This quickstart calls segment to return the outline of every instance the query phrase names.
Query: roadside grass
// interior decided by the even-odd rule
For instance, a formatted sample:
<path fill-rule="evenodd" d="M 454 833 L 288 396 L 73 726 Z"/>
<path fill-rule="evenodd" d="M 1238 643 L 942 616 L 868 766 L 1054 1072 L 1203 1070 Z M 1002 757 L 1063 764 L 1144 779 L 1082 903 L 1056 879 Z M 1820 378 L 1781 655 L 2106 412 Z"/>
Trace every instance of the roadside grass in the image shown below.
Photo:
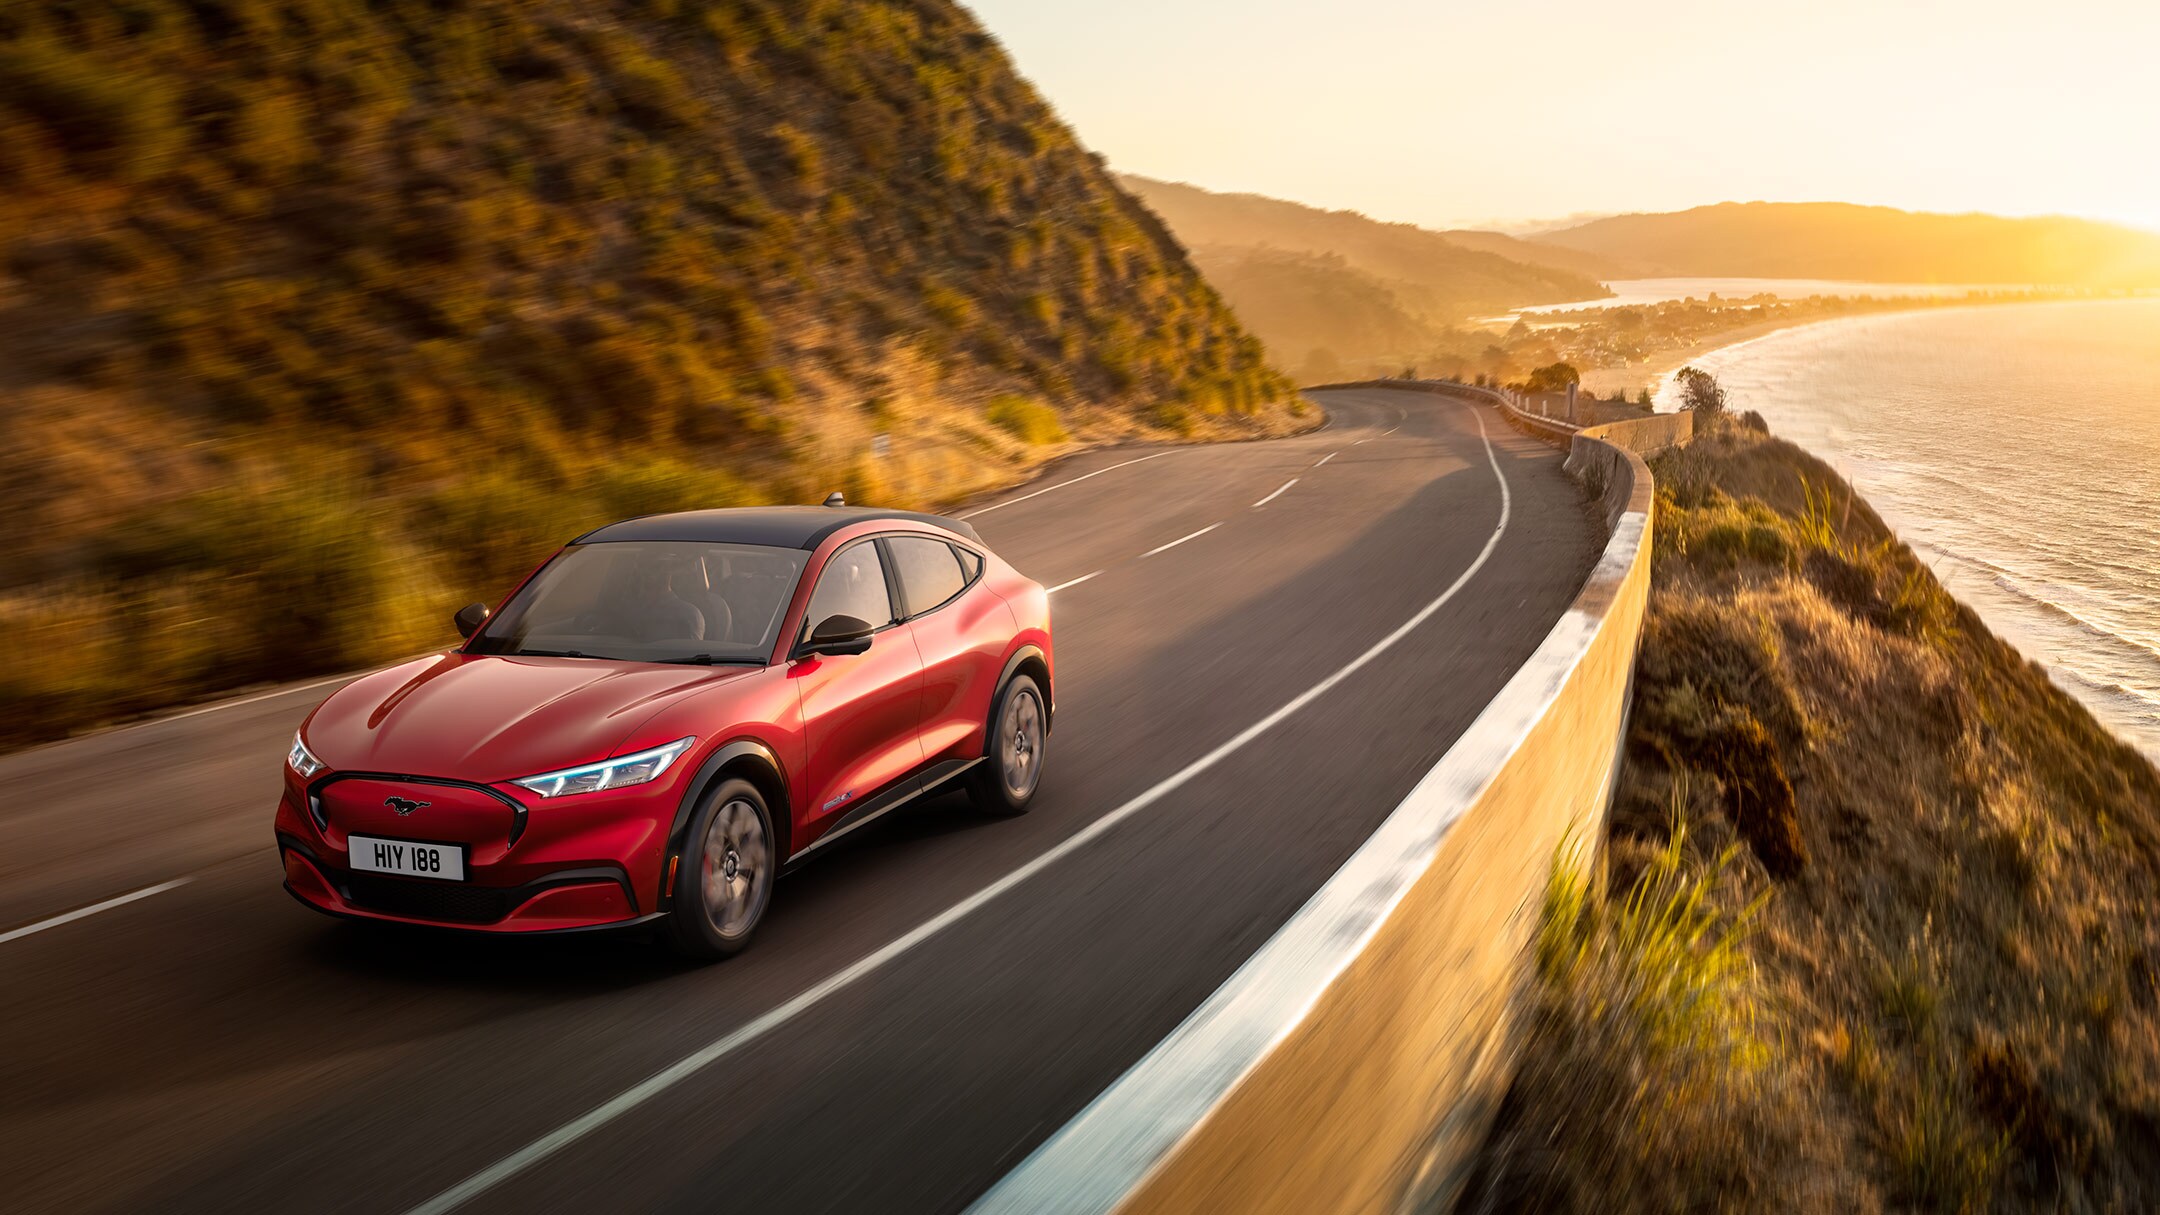
<path fill-rule="evenodd" d="M 1689 795 L 1684 781 L 1674 787 L 1670 836 L 1648 852 L 1623 896 L 1603 898 L 1581 862 L 1557 855 L 1547 882 L 1538 934 L 1529 1049 L 1464 1208 L 1471 1211 L 1604 1209 L 1604 1196 L 1626 1194 L 1629 1209 L 1675 1209 L 1726 1205 L 1743 1194 L 1751 1170 L 1767 1153 L 1754 1134 L 1780 1100 L 1783 1044 L 1766 1034 L 1765 995 L 1746 945 L 1768 890 L 1743 898 L 1735 892 L 1739 848 L 1731 843 L 1708 855 L 1691 845 L 1682 808 Z"/>

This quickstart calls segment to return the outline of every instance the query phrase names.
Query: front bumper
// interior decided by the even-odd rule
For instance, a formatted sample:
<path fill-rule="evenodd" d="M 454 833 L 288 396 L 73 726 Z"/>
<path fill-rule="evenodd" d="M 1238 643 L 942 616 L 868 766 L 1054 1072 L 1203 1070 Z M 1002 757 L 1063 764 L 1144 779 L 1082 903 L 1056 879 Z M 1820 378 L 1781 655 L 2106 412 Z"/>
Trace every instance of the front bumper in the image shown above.
<path fill-rule="evenodd" d="M 275 831 L 286 888 L 296 899 L 325 914 L 497 934 L 515 934 L 627 927 L 658 917 L 661 856 L 676 799 L 671 789 L 641 787 L 614 798 L 598 794 L 527 810 L 499 790 L 452 781 L 332 774 L 303 786 L 291 779 L 278 806 Z M 352 834 L 456 843 L 467 851 L 467 879 L 456 882 L 355 871 L 348 861 L 347 841 Z M 385 791 L 409 793 L 426 808 L 409 820 L 383 808 Z"/>
<path fill-rule="evenodd" d="M 638 914 L 625 877 L 605 869 L 570 870 L 518 887 L 489 887 L 335 869 L 312 857 L 297 840 L 279 834 L 286 890 L 306 906 L 333 916 L 501 934 L 552 933 L 633 927 L 665 913 Z"/>

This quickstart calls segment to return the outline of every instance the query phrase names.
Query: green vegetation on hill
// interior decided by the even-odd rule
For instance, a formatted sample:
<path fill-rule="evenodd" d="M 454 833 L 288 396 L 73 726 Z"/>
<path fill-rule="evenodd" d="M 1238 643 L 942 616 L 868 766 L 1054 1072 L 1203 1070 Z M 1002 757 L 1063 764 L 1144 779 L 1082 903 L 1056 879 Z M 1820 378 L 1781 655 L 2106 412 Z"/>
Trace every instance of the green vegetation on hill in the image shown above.
<path fill-rule="evenodd" d="M 1610 294 L 1594 277 L 1548 265 L 1526 265 L 1488 251 L 1461 246 L 1442 234 L 1406 224 L 1384 223 L 1350 211 L 1329 211 L 1255 195 L 1214 193 L 1191 186 L 1128 176 L 1122 181 L 1158 213 L 1285 365 L 1300 370 L 1316 350 L 1353 367 L 1414 358 L 1450 326 L 1476 316 L 1532 304 L 1594 299 Z M 1373 328 L 1332 320 L 1321 307 L 1298 307 L 1288 296 L 1302 290 L 1349 302 Z"/>
<path fill-rule="evenodd" d="M 2062 217 L 2010 218 L 1980 214 L 1930 214 L 1849 203 L 1721 203 L 1675 213 L 1619 215 L 1536 236 L 1533 243 L 1597 256 L 1631 277 L 1668 275 L 1838 279 L 1874 282 L 1920 282 L 2107 287 L 2160 285 L 2160 234 L 2094 221 Z"/>
<path fill-rule="evenodd" d="M 1526 1054 L 1465 1211 L 2148 1211 L 2160 1206 L 2160 822 L 2160 775 L 1950 595 L 1829 467 L 1795 447 L 1730 420 L 1684 450 L 1659 458 L 1654 571 L 1623 776 L 1607 843 L 1612 882 L 1602 894 L 1559 876 L 1548 894 Z"/>
<path fill-rule="evenodd" d="M 643 511 L 777 499 L 928 503 L 1005 479 L 1066 435 L 1254 433 L 1287 425 L 1290 388 L 1149 211 L 1124 194 L 958 5 L 938 0 L 22 0 L 0 7 L 0 479 L 0 621 L 15 656 L 0 674 L 0 741 L 20 741 L 241 683 L 359 665 L 446 641 L 449 609 L 495 596 L 554 544 L 601 520 Z"/>

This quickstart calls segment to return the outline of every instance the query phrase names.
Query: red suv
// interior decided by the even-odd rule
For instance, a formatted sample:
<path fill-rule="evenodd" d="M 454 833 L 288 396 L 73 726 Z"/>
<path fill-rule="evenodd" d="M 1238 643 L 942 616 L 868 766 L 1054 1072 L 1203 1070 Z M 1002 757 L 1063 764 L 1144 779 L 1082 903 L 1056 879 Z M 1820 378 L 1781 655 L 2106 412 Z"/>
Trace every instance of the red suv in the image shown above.
<path fill-rule="evenodd" d="M 457 613 L 462 648 L 367 676 L 338 691 L 312 713 L 292 741 L 275 828 L 289 892 L 332 915 L 510 933 L 612 928 L 654 922 L 681 952 L 711 959 L 741 950 L 764 914 L 779 872 L 905 802 L 958 784 L 991 813 L 1022 813 L 1038 790 L 1051 720 L 1054 662 L 1046 591 L 995 557 L 968 524 L 932 515 L 830 506 L 699 511 L 631 519 L 578 537 L 537 570 L 494 613 L 476 603 Z"/>

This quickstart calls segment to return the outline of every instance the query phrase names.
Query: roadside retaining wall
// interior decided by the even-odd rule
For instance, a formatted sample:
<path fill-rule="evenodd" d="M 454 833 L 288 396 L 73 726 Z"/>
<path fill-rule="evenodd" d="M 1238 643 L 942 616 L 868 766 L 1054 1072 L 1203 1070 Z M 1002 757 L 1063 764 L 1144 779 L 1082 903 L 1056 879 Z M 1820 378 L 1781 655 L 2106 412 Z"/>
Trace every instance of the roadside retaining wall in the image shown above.
<path fill-rule="evenodd" d="M 1648 595 L 1653 481 L 1634 445 L 1685 441 L 1670 425 L 1637 433 L 1630 422 L 1552 435 L 1608 505 L 1609 541 L 1584 588 L 1532 657 L 1345 866 L 1181 1026 L 975 1204 L 979 1213 L 1388 1212 L 1450 1204 L 1464 1182 L 1514 1068 L 1509 1012 L 1524 981 L 1549 869 L 1557 855 L 1584 860 L 1600 837 L 1623 735 L 1635 654 Z M 1516 413 L 1507 392 L 1449 383 L 1382 381 L 1348 386 L 1446 393 Z"/>

